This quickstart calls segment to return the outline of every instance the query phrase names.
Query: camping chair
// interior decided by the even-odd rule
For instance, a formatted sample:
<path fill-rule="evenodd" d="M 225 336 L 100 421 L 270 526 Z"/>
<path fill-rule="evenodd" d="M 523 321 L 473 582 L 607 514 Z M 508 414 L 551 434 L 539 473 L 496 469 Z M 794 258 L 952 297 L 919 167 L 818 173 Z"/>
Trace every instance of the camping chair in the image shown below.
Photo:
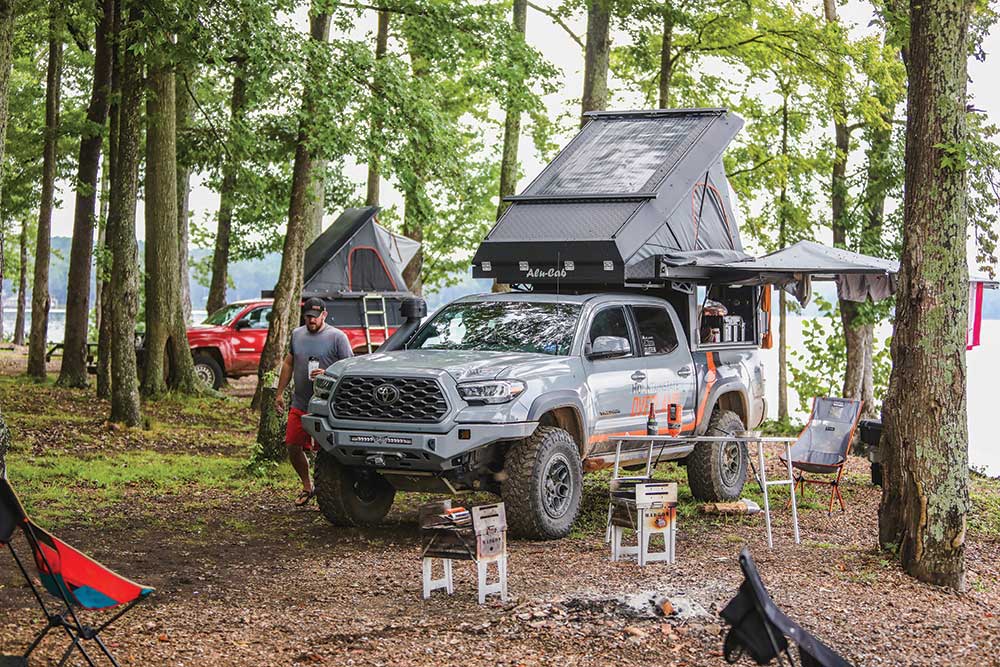
<path fill-rule="evenodd" d="M 82 643 L 86 640 L 92 640 L 114 666 L 118 667 L 118 663 L 100 637 L 100 633 L 140 601 L 146 598 L 153 590 L 123 578 L 60 540 L 36 525 L 29 519 L 8 481 L 0 478 L 0 544 L 7 546 L 46 618 L 47 624 L 34 638 L 22 656 L 0 656 L 0 666 L 27 666 L 27 659 L 50 631 L 61 628 L 71 640 L 58 665 L 65 664 L 75 648 L 82 654 L 88 665 L 96 665 Z M 17 529 L 21 529 L 31 549 L 42 587 L 60 601 L 56 604 L 57 613 L 45 603 L 41 594 L 12 545 L 12 537 Z M 103 610 L 118 607 L 122 608 L 96 628 L 85 625 L 78 619 L 77 610 Z"/>
<path fill-rule="evenodd" d="M 724 640 L 724 656 L 727 662 L 735 663 L 746 653 L 759 665 L 767 665 L 775 658 L 779 665 L 784 665 L 783 654 L 789 665 L 796 665 L 787 647 L 789 638 L 798 646 L 800 667 L 851 667 L 850 664 L 792 620 L 777 607 L 766 590 L 749 551 L 743 547 L 739 557 L 740 565 L 745 577 L 737 594 L 721 612 L 721 616 L 731 627 Z"/>
<path fill-rule="evenodd" d="M 863 402 L 859 400 L 836 398 L 814 398 L 812 411 L 808 422 L 790 451 L 792 467 L 798 471 L 795 482 L 801 489 L 800 494 L 804 494 L 806 484 L 830 486 L 831 490 L 828 512 L 832 512 L 834 499 L 838 499 L 843 512 L 846 508 L 839 486 L 855 430 L 860 418 Z M 805 477 L 805 472 L 837 475 L 832 481 Z"/>

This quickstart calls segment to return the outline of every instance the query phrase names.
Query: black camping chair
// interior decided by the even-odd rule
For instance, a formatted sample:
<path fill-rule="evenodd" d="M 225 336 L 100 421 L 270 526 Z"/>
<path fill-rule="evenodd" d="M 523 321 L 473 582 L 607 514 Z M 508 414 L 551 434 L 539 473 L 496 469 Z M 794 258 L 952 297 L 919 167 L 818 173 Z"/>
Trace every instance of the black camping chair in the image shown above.
<path fill-rule="evenodd" d="M 789 665 L 794 666 L 795 662 L 789 650 L 788 638 L 792 640 L 798 648 L 800 667 L 852 667 L 849 663 L 793 621 L 776 606 L 766 590 L 749 551 L 744 547 L 738 557 L 745 578 L 736 595 L 721 612 L 722 618 L 732 627 L 724 639 L 724 656 L 728 663 L 735 663 L 746 653 L 759 665 L 766 665 L 776 658 L 779 666 L 786 664 L 781 657 L 783 653 Z"/>
<path fill-rule="evenodd" d="M 806 484 L 829 486 L 831 490 L 828 513 L 832 513 L 834 499 L 839 500 L 842 511 L 847 510 L 839 487 L 855 431 L 861 416 L 863 402 L 859 400 L 839 398 L 814 398 L 812 411 L 808 422 L 790 451 L 792 467 L 798 471 L 795 482 L 800 491 L 800 498 L 804 493 Z M 805 472 L 830 475 L 837 475 L 832 480 L 807 478 Z M 784 454 L 779 457 L 784 463 Z"/>
<path fill-rule="evenodd" d="M 29 657 L 50 631 L 62 629 L 71 641 L 58 664 L 64 666 L 76 648 L 91 667 L 96 665 L 82 643 L 92 640 L 112 664 L 118 667 L 118 663 L 100 637 L 100 633 L 154 590 L 150 587 L 142 586 L 120 576 L 34 524 L 27 515 L 8 481 L 0 477 L 0 545 L 6 545 L 44 614 L 47 625 L 38 632 L 23 655 L 17 656 L 0 656 L 0 667 L 27 666 Z M 55 608 L 50 608 L 13 547 L 12 539 L 18 528 L 22 531 L 30 546 L 42 587 L 59 601 Z M 96 628 L 83 624 L 77 613 L 84 611 L 115 609 L 121 608 Z"/>

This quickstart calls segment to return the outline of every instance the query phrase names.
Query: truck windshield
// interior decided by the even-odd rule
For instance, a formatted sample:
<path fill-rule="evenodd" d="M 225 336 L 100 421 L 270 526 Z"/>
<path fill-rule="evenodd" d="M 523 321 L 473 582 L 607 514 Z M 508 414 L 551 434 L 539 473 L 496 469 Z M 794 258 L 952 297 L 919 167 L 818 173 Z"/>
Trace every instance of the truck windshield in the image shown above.
<path fill-rule="evenodd" d="M 242 304 L 229 304 L 211 314 L 209 317 L 204 320 L 203 324 L 216 325 L 220 326 L 226 324 L 231 321 L 234 317 L 246 307 L 246 303 Z"/>
<path fill-rule="evenodd" d="M 538 353 L 554 355 L 565 355 L 569 353 L 581 308 L 578 304 L 498 301 L 455 303 L 444 308 L 418 332 L 408 349 L 471 350 Z"/>

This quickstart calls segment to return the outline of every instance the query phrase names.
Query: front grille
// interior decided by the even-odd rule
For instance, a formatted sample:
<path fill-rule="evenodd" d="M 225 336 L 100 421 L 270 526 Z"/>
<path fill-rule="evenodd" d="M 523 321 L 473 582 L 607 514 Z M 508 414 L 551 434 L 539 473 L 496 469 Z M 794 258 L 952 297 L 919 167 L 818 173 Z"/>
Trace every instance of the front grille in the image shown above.
<path fill-rule="evenodd" d="M 440 422 L 447 412 L 448 406 L 441 388 L 434 379 L 421 378 L 344 376 L 338 383 L 333 398 L 333 414 L 338 419 L 427 423 Z M 378 397 L 376 390 L 385 385 L 390 385 L 396 389 L 395 400 L 387 403 L 385 395 Z M 393 395 L 392 390 L 383 390 L 383 394 Z"/>

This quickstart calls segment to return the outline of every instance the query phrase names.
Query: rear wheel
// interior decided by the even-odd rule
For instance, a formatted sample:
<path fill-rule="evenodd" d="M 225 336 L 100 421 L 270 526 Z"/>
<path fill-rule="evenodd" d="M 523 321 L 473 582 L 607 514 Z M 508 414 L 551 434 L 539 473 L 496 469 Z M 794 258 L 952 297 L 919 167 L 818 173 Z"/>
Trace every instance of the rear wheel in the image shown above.
<path fill-rule="evenodd" d="M 557 539 L 568 535 L 579 511 L 582 489 L 582 469 L 578 447 L 569 433 L 562 429 L 550 426 L 539 426 L 531 436 L 514 444 L 506 454 L 504 479 L 501 490 L 511 531 L 515 535 L 536 539 Z"/>
<path fill-rule="evenodd" d="M 194 368 L 195 376 L 202 382 L 207 385 L 216 390 L 221 388 L 224 382 L 225 378 L 222 368 L 216 359 L 208 353 L 201 352 L 193 354 Z"/>
<path fill-rule="evenodd" d="M 368 526 L 378 524 L 386 515 L 394 502 L 395 490 L 380 474 L 361 469 L 344 467 L 332 455 L 322 450 L 317 455 L 314 474 L 314 487 L 318 505 L 325 518 L 332 524 L 342 526 Z"/>
<path fill-rule="evenodd" d="M 735 441 L 697 443 L 686 461 L 688 480 L 692 495 L 698 500 L 712 502 L 734 500 L 739 498 L 745 484 L 748 465 L 748 456 L 745 444 Z M 744 430 L 743 422 L 736 413 L 726 410 L 715 410 L 705 435 L 718 437 L 733 436 Z"/>

